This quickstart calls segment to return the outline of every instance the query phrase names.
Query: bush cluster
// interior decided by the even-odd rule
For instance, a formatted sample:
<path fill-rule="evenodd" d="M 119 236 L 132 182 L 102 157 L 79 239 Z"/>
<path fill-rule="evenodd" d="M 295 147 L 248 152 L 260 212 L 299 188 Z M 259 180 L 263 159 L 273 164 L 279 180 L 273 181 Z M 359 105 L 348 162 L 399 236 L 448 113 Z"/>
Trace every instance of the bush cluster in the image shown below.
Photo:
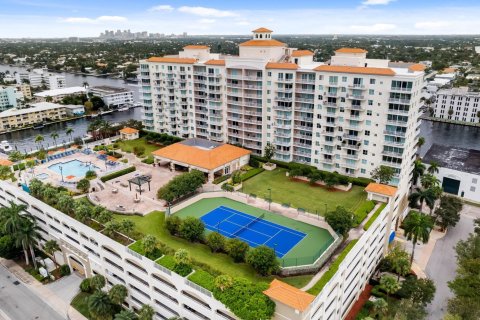
<path fill-rule="evenodd" d="M 174 143 L 182 141 L 182 139 L 178 137 L 169 135 L 165 133 L 161 133 L 149 132 L 145 131 L 145 136 L 144 134 L 145 139 L 149 142 L 159 143 L 166 146 Z"/>
<path fill-rule="evenodd" d="M 347 185 L 350 183 L 350 179 L 347 177 L 339 174 L 335 172 L 322 171 L 307 165 L 295 163 L 291 163 L 289 167 L 289 173 L 290 177 L 296 177 L 301 176 L 309 178 L 310 182 L 314 183 L 318 181 L 322 181 L 324 183 L 329 187 L 340 184 L 341 185 Z"/>
<path fill-rule="evenodd" d="M 112 173 L 111 173 L 100 178 L 101 181 L 104 182 L 111 180 L 135 171 L 136 169 L 136 167 L 132 166 Z"/>
<path fill-rule="evenodd" d="M 197 170 L 192 170 L 191 172 L 187 172 L 182 174 L 175 177 L 171 180 L 165 185 L 159 189 L 157 193 L 157 197 L 164 200 L 168 202 L 172 202 L 196 191 L 205 182 L 205 178 L 204 173 Z"/>

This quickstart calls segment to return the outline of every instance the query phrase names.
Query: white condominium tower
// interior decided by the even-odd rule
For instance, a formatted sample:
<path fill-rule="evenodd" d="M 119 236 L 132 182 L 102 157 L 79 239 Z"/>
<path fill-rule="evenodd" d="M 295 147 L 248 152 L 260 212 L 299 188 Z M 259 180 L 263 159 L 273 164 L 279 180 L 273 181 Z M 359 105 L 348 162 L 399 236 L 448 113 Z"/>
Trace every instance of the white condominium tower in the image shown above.
<path fill-rule="evenodd" d="M 253 39 L 239 44 L 239 56 L 226 56 L 211 52 L 209 47 L 201 45 L 188 45 L 176 55 L 149 58 L 140 62 L 140 80 L 144 106 L 144 123 L 147 130 L 183 137 L 197 137 L 240 145 L 251 150 L 256 154 L 261 155 L 268 141 L 276 146 L 275 158 L 287 162 L 291 161 L 312 165 L 320 169 L 355 177 L 370 177 L 372 170 L 381 165 L 393 167 L 397 173 L 391 184 L 407 187 L 419 131 L 420 90 L 423 86 L 424 66 L 411 63 L 393 63 L 388 60 L 368 59 L 366 50 L 355 48 L 340 48 L 328 62 L 314 62 L 312 51 L 289 48 L 286 44 L 272 38 L 272 30 L 260 28 L 253 31 Z"/>

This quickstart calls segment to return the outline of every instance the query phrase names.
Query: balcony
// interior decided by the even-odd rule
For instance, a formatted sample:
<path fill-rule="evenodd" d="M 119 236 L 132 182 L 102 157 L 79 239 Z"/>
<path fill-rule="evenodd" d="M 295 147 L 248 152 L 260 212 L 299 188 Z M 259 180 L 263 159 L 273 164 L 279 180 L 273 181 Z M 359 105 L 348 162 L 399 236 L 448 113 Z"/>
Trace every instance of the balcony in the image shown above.
<path fill-rule="evenodd" d="M 312 145 L 310 144 L 306 144 L 308 143 L 294 141 L 294 146 L 304 148 L 311 149 L 312 147 Z"/>
<path fill-rule="evenodd" d="M 347 94 L 346 98 L 348 99 L 355 100 L 364 100 L 365 98 L 365 96 L 361 95 L 359 95 Z"/>
<path fill-rule="evenodd" d="M 400 169 L 401 167 L 401 163 L 397 163 L 385 161 L 381 161 L 381 164 L 387 166 L 394 168 Z"/>
<path fill-rule="evenodd" d="M 359 89 L 364 90 L 366 89 L 365 85 L 361 84 L 349 84 L 348 87 L 350 89 Z"/>
<path fill-rule="evenodd" d="M 345 153 L 347 154 L 343 154 L 342 157 L 348 159 L 357 160 L 359 159 L 359 155 L 357 154 L 351 154 Z"/>
<path fill-rule="evenodd" d="M 321 159 L 320 160 L 321 163 L 333 164 L 333 159 L 325 158 Z"/>
<path fill-rule="evenodd" d="M 275 131 L 274 134 L 275 136 L 283 138 L 291 138 L 292 136 L 291 132 L 285 132 L 279 131 Z"/>
<path fill-rule="evenodd" d="M 293 100 L 293 98 L 291 97 L 283 97 L 277 96 L 276 95 L 275 100 L 285 102 L 292 102 Z"/>
<path fill-rule="evenodd" d="M 314 98 L 296 98 L 296 100 L 295 98 L 296 102 L 307 103 L 312 103 L 313 105 L 314 101 Z"/>
<path fill-rule="evenodd" d="M 313 119 L 315 118 L 311 117 L 307 117 L 295 116 L 294 119 L 298 121 L 311 122 L 313 122 Z"/>
<path fill-rule="evenodd" d="M 389 141 L 385 140 L 384 143 L 385 145 L 392 146 L 396 146 L 403 147 L 405 144 L 405 142 L 399 142 Z"/>
<path fill-rule="evenodd" d="M 292 142 L 290 141 L 286 141 L 275 139 L 274 142 L 275 145 L 284 146 L 290 146 Z"/>
<path fill-rule="evenodd" d="M 294 79 L 292 78 L 279 78 L 278 77 L 277 82 L 283 82 L 290 83 L 294 82 Z"/>
<path fill-rule="evenodd" d="M 401 115 L 407 115 L 409 114 L 409 110 L 396 110 L 390 109 L 386 112 L 388 112 L 388 114 Z"/>
<path fill-rule="evenodd" d="M 293 88 L 276 88 L 275 90 L 278 92 L 289 93 L 293 93 Z"/>
<path fill-rule="evenodd" d="M 291 130 L 292 128 L 292 126 L 288 124 L 282 124 L 276 123 L 275 122 L 274 127 L 277 128 L 288 130 Z"/>
<path fill-rule="evenodd" d="M 388 102 L 392 103 L 405 104 L 410 104 L 411 102 L 411 100 L 409 99 L 391 98 L 389 98 Z"/>
<path fill-rule="evenodd" d="M 382 151 L 382 155 L 392 156 L 395 157 L 400 157 L 400 159 L 403 155 L 403 153 L 401 152 L 386 151 Z"/>
<path fill-rule="evenodd" d="M 403 121 L 389 120 L 387 120 L 387 124 L 392 125 L 402 126 L 406 127 L 408 123 Z"/>
<path fill-rule="evenodd" d="M 343 137 L 350 140 L 361 141 L 361 138 L 359 136 L 355 135 L 350 135 L 346 133 L 345 134 L 344 132 Z"/>
<path fill-rule="evenodd" d="M 254 85 L 244 84 L 244 86 L 242 86 L 246 89 L 253 90 L 261 90 L 263 89 L 261 85 L 260 86 L 258 85 Z"/>
<path fill-rule="evenodd" d="M 324 102 L 323 104 L 324 106 L 333 107 L 338 107 L 338 104 L 333 102 Z"/>
<path fill-rule="evenodd" d="M 397 136 L 404 137 L 405 137 L 406 133 L 401 131 L 396 131 L 384 130 L 383 133 L 387 135 Z"/>
<path fill-rule="evenodd" d="M 326 95 L 328 97 L 337 97 L 338 95 L 338 93 L 336 92 L 327 92 Z"/>
<path fill-rule="evenodd" d="M 298 88 L 297 86 L 296 91 L 298 93 L 307 93 L 314 94 L 315 90 L 312 88 Z"/>
<path fill-rule="evenodd" d="M 308 84 L 315 84 L 315 79 L 313 78 L 297 78 L 296 81 L 297 83 Z"/>
<path fill-rule="evenodd" d="M 330 82 L 329 81 L 328 86 L 333 87 L 338 87 L 339 85 L 339 83 L 337 82 Z"/>
<path fill-rule="evenodd" d="M 261 81 L 264 79 L 261 77 L 247 75 L 243 77 L 244 80 L 253 81 Z"/>
<path fill-rule="evenodd" d="M 391 87 L 391 91 L 404 92 L 411 92 L 412 90 L 412 88 L 408 88 L 396 87 Z"/>
<path fill-rule="evenodd" d="M 244 129 L 243 130 L 247 132 L 262 133 L 262 129 L 260 129 L 253 127 L 244 126 Z"/>
<path fill-rule="evenodd" d="M 230 88 L 243 88 L 243 85 L 241 84 L 235 84 L 228 82 L 227 82 L 226 86 Z"/>
<path fill-rule="evenodd" d="M 292 111 L 292 108 L 291 107 L 281 106 L 276 105 L 274 106 L 273 107 L 274 110 L 285 111 Z"/>
<path fill-rule="evenodd" d="M 358 150 L 360 149 L 361 145 L 357 144 L 349 144 L 345 143 L 344 145 L 342 142 L 342 147 L 345 148 L 349 149 Z"/>

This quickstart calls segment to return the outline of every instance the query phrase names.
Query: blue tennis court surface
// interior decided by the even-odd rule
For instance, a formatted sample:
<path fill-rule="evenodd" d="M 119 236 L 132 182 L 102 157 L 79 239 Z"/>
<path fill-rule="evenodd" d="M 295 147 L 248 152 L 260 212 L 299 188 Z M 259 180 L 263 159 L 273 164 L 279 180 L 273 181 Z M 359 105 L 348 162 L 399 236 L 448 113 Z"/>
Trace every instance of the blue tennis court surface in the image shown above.
<path fill-rule="evenodd" d="M 204 223 L 207 229 L 218 232 L 223 235 L 230 238 L 238 238 L 247 243 L 252 247 L 256 247 L 261 245 L 265 245 L 275 250 L 276 255 L 281 258 L 300 242 L 307 234 L 261 219 L 263 216 L 256 217 L 224 206 L 220 206 L 204 215 L 200 218 Z"/>

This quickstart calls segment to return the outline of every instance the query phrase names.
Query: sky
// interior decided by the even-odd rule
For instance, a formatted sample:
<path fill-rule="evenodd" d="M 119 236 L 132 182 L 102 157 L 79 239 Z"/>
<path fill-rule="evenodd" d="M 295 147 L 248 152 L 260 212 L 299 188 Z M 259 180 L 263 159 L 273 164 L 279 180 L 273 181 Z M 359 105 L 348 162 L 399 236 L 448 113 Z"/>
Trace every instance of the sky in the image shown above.
<path fill-rule="evenodd" d="M 284 0 L 210 0 L 206 1 L 180 0 L 155 1 L 151 0 L 16 0 L 0 0 L 0 38 L 16 38 L 20 37 L 41 38 L 78 36 L 80 37 L 97 36 L 104 30 L 129 29 L 133 32 L 146 31 L 153 33 L 178 34 L 185 32 L 191 35 L 212 34 L 244 35 L 258 27 L 266 27 L 273 30 L 276 34 L 450 34 L 480 34 L 480 0 L 304 0 L 300 1 Z"/>

